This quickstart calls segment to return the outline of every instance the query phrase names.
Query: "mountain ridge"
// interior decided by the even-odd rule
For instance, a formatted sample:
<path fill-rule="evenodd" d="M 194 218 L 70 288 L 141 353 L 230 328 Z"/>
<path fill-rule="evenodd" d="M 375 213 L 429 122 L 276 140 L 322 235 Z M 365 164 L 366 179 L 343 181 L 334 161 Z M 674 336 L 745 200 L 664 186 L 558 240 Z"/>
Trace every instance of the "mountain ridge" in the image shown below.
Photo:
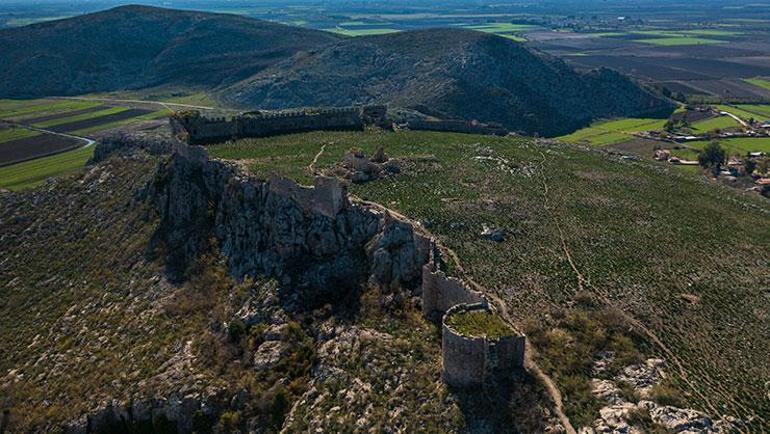
<path fill-rule="evenodd" d="M 320 31 L 238 16 L 130 5 L 72 18 L 0 31 L 0 51 L 6 53 L 0 60 L 0 97 L 21 98 L 139 89 L 164 86 L 203 89 L 234 107 L 277 109 L 301 106 L 335 106 L 376 103 L 415 110 L 434 117 L 500 123 L 508 129 L 531 134 L 558 135 L 580 128 L 599 118 L 637 116 L 666 117 L 673 109 L 673 104 L 618 73 L 608 70 L 579 74 L 562 61 L 503 37 L 464 29 L 434 28 L 352 38 Z"/>

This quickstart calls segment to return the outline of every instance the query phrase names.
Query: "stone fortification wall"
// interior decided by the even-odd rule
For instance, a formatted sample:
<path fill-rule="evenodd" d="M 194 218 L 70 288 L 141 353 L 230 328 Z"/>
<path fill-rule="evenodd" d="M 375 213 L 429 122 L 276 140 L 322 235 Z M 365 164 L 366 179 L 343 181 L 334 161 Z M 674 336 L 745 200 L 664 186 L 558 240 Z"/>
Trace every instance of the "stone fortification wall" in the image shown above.
<path fill-rule="evenodd" d="M 321 130 L 361 130 L 368 125 L 386 126 L 387 122 L 387 108 L 383 106 L 366 106 L 360 107 L 326 108 L 300 110 L 275 113 L 249 113 L 229 118 L 221 117 L 206 117 L 195 111 L 177 113 L 170 118 L 172 130 L 176 136 L 191 144 L 206 144 L 247 137 L 265 137 L 275 135 Z"/>
<path fill-rule="evenodd" d="M 476 303 L 485 301 L 483 294 L 470 288 L 467 284 L 456 278 L 447 276 L 444 272 L 439 269 L 438 262 L 440 253 L 435 248 L 432 253 L 431 260 L 423 266 L 422 277 L 422 312 L 427 317 L 440 317 L 452 307 L 459 304 Z"/>
<path fill-rule="evenodd" d="M 506 135 L 510 132 L 500 125 L 494 124 L 488 124 L 475 121 L 455 120 L 436 120 L 430 121 L 419 119 L 408 120 L 406 125 L 408 129 L 415 130 L 446 131 L 473 134 L 498 135 Z"/>
<path fill-rule="evenodd" d="M 483 302 L 472 304 L 462 304 L 454 306 L 447 311 L 442 320 L 442 353 L 443 363 L 442 378 L 448 384 L 454 387 L 465 388 L 476 387 L 510 381 L 516 375 L 516 370 L 523 367 L 524 359 L 525 339 L 523 335 L 508 336 L 497 339 L 491 339 L 484 336 L 463 336 L 447 324 L 447 318 L 452 315 L 463 311 L 484 309 L 494 311 L 489 304 Z"/>

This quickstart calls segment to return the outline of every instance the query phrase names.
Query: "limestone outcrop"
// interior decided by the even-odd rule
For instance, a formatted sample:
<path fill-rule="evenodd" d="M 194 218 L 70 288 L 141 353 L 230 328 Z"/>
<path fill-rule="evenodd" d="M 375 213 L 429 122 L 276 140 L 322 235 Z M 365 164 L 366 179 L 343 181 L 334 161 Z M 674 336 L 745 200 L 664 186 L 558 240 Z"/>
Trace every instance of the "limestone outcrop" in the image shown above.
<path fill-rule="evenodd" d="M 231 273 L 237 277 L 260 275 L 277 279 L 281 286 L 293 288 L 290 296 L 307 305 L 329 302 L 351 289 L 369 281 L 384 285 L 397 283 L 410 289 L 420 285 L 422 267 L 428 260 L 429 240 L 417 234 L 409 223 L 400 221 L 376 209 L 350 201 L 345 188 L 336 178 L 318 177 L 313 187 L 304 187 L 286 179 L 259 180 L 242 172 L 233 164 L 209 160 L 204 148 L 181 145 L 172 157 L 158 168 L 157 175 L 140 196 L 152 203 L 160 218 L 160 224 L 155 234 L 151 251 L 160 248 L 166 252 L 170 276 L 180 280 L 199 255 L 216 244 L 226 259 Z"/>
<path fill-rule="evenodd" d="M 653 388 L 667 377 L 663 367 L 666 361 L 656 358 L 649 358 L 644 362 L 624 367 L 621 373 L 611 379 L 592 378 L 591 386 L 592 394 L 606 405 L 599 410 L 599 416 L 590 427 L 584 427 L 579 430 L 579 434 L 641 434 L 646 430 L 638 421 L 647 419 L 649 423 L 663 429 L 667 432 L 680 433 L 711 433 L 715 434 L 734 432 L 740 427 L 741 421 L 726 415 L 718 419 L 696 410 L 657 403 L 651 392 Z M 608 351 L 594 364 L 594 372 L 601 375 L 605 372 L 604 365 L 611 361 L 614 355 Z M 629 401 L 619 386 L 624 384 L 631 388 L 634 396 L 640 398 Z"/>

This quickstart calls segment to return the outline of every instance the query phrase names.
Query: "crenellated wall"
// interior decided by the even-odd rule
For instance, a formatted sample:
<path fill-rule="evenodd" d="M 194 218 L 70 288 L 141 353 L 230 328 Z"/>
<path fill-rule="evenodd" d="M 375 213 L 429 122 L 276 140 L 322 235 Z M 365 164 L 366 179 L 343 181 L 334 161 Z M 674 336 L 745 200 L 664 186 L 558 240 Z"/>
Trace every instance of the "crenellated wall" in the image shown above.
<path fill-rule="evenodd" d="M 317 108 L 274 113 L 248 113 L 228 118 L 224 117 L 207 117 L 196 111 L 181 112 L 171 116 L 170 121 L 173 134 L 190 144 L 206 144 L 247 137 L 265 137 L 274 135 L 322 130 L 361 130 L 368 125 L 387 126 L 387 106 L 364 106 L 363 107 Z"/>

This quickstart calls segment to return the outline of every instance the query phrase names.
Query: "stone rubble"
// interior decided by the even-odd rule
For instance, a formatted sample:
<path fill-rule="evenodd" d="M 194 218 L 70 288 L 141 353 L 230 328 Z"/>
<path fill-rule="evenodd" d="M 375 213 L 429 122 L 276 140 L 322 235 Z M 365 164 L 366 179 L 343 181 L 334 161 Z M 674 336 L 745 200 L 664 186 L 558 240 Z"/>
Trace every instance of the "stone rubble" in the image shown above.
<path fill-rule="evenodd" d="M 646 413 L 654 424 L 672 433 L 685 434 L 718 434 L 734 432 L 741 422 L 735 418 L 724 416 L 716 421 L 709 416 L 697 410 L 659 404 L 649 399 L 652 388 L 667 376 L 662 368 L 666 361 L 658 358 L 650 358 L 641 363 L 628 366 L 612 380 L 596 378 L 591 379 L 591 390 L 594 395 L 607 405 L 600 409 L 598 418 L 589 426 L 579 428 L 579 434 L 641 434 L 645 432 L 643 428 L 633 425 L 633 421 L 637 415 Z M 614 357 L 610 351 L 596 357 L 593 373 L 598 374 L 606 372 Z M 633 388 L 635 395 L 642 398 L 636 403 L 626 401 L 619 386 L 622 382 Z"/>

